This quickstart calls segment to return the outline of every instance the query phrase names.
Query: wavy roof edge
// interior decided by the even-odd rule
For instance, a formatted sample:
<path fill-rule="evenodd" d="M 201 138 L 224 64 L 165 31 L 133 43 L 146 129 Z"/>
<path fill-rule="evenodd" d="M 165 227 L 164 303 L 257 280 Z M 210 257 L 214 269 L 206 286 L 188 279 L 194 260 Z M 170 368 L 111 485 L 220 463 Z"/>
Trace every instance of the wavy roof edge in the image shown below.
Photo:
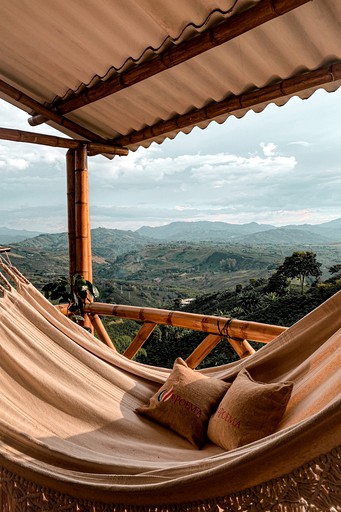
<path fill-rule="evenodd" d="M 180 132 L 188 134 L 197 126 L 204 130 L 213 120 L 222 123 L 232 115 L 240 119 L 250 110 L 261 113 L 268 104 L 282 105 L 295 96 L 306 100 L 320 87 L 331 93 L 340 87 L 341 74 L 304 85 L 304 72 L 318 73 L 322 66 L 341 65 L 340 27 L 341 23 L 341 1 L 334 0 L 180 0 L 169 0 L 159 3 L 149 0 L 127 0 L 123 3 L 114 0 L 111 6 L 91 0 L 86 4 L 59 3 L 41 8 L 40 0 L 32 0 L 28 6 L 19 0 L 13 0 L 10 4 L 0 6 L 0 43 L 2 47 L 0 58 L 0 78 L 7 87 L 0 88 L 0 97 L 32 115 L 42 115 L 47 106 L 53 114 L 47 124 L 70 137 L 125 145 L 131 150 L 172 139 Z M 199 37 L 212 36 L 212 30 L 223 26 L 228 36 L 230 28 L 234 35 L 215 46 L 185 58 L 173 65 L 144 76 L 137 76 L 144 65 L 173 48 L 179 49 L 183 43 L 197 43 Z M 231 112 L 218 107 L 231 98 L 242 98 L 295 78 L 302 78 L 302 88 L 270 99 L 265 95 L 236 107 Z M 95 84 L 107 87 L 109 82 L 132 70 L 137 80 L 119 83 L 116 91 L 96 96 Z M 249 28 L 249 23 L 255 12 L 260 19 Z M 206 110 L 217 114 L 204 116 Z M 74 19 L 81 19 L 82 23 L 75 25 Z M 15 93 L 7 94 L 11 86 Z M 83 93 L 86 102 L 79 101 Z M 33 108 L 35 103 L 41 111 Z"/>

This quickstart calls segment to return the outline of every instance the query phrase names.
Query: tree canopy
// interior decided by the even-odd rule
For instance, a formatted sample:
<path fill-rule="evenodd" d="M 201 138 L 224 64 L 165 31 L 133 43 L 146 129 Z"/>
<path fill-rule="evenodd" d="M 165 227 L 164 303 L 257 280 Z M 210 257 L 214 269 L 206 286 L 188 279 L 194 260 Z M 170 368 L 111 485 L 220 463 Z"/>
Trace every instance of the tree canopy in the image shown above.
<path fill-rule="evenodd" d="M 317 279 L 321 276 L 321 264 L 316 259 L 316 254 L 312 252 L 296 251 L 290 256 L 286 257 L 282 265 L 281 264 L 276 273 L 278 278 L 281 276 L 285 278 L 293 279 L 298 278 L 300 283 L 301 293 L 303 295 L 304 286 L 307 277 L 311 276 Z"/>

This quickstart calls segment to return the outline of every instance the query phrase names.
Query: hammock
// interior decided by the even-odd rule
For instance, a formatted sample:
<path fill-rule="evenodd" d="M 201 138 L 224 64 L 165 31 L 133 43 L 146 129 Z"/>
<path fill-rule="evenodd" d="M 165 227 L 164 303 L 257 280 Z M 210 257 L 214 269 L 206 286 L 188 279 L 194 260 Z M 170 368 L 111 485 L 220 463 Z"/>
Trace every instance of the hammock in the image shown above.
<path fill-rule="evenodd" d="M 208 441 L 202 450 L 195 449 L 188 441 L 170 430 L 137 414 L 134 409 L 146 403 L 168 377 L 172 370 L 149 366 L 128 360 L 115 352 L 61 314 L 15 269 L 2 264 L 9 277 L 1 273 L 0 302 L 0 364 L 1 370 L 0 425 L 1 511 L 138 511 L 213 510 L 236 511 L 253 510 L 314 511 L 341 510 L 340 467 L 341 412 L 340 407 L 340 388 L 341 291 L 249 358 L 222 366 L 202 370 L 203 375 L 230 381 L 245 367 L 258 381 L 271 382 L 289 380 L 294 382 L 293 392 L 281 424 L 274 434 L 228 452 Z"/>

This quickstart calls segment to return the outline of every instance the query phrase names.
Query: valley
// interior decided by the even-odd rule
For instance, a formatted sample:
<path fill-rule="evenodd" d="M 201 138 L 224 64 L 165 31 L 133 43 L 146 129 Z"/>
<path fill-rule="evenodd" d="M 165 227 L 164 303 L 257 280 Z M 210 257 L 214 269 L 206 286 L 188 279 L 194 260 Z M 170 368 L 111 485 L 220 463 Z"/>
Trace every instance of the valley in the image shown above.
<path fill-rule="evenodd" d="M 328 268 L 341 262 L 340 222 L 335 221 L 327 226 L 308 226 L 304 229 L 281 228 L 253 223 L 239 226 L 220 223 L 176 223 L 158 228 L 141 229 L 134 232 L 114 229 L 96 228 L 91 231 L 94 282 L 101 292 L 100 301 L 157 307 L 170 307 L 182 300 L 206 294 L 233 290 L 239 285 L 245 285 L 251 279 L 267 279 L 282 261 L 296 250 L 313 251 L 322 265 L 322 280 L 329 277 Z M 38 288 L 63 276 L 68 276 L 68 239 L 66 233 L 42 234 L 11 244 L 11 260 Z M 283 231 L 288 235 L 284 238 Z"/>

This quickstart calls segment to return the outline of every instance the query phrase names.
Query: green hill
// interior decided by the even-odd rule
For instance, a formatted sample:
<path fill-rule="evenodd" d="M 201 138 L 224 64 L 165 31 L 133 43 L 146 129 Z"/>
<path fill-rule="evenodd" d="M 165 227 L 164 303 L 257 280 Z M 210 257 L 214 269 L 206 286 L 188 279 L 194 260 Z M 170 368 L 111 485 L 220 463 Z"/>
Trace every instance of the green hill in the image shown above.
<path fill-rule="evenodd" d="M 230 240 L 236 237 L 255 233 L 267 230 L 274 227 L 270 225 L 262 225 L 255 222 L 244 224 L 233 224 L 222 222 L 198 221 L 196 222 L 174 222 L 164 226 L 154 227 L 144 226 L 137 230 L 139 234 L 163 241 L 185 241 L 196 242 L 209 241 L 220 242 Z"/>
<path fill-rule="evenodd" d="M 317 260 L 322 263 L 323 278 L 330 281 L 312 286 L 313 279 L 306 284 L 303 296 L 299 292 L 299 287 L 293 283 L 283 296 L 266 291 L 267 281 L 278 266 L 295 250 L 312 250 L 301 246 L 283 245 L 242 245 L 235 243 L 204 242 L 200 243 L 176 242 L 167 243 L 156 242 L 133 232 L 99 228 L 92 231 L 93 253 L 93 281 L 100 291 L 99 301 L 104 302 L 185 310 L 198 313 L 228 316 L 242 319 L 289 326 L 322 302 L 341 287 L 340 277 L 329 278 L 328 268 L 341 262 L 341 246 L 329 244 L 316 246 Z M 68 274 L 67 235 L 63 234 L 42 235 L 11 246 L 11 260 L 38 288 Z M 145 346 L 144 351 L 138 358 L 151 364 L 171 367 L 174 360 L 180 353 L 186 358 L 200 340 L 201 333 L 162 326 L 157 328 Z M 104 322 L 110 334 L 122 350 L 134 337 L 140 325 L 135 321 L 126 323 L 105 317 Z M 203 366 L 222 364 L 236 357 L 226 340 L 222 351 L 221 345 L 204 361 Z"/>
<path fill-rule="evenodd" d="M 101 290 L 101 300 L 111 302 L 158 307 L 172 307 L 175 300 L 196 297 L 204 294 L 222 292 L 233 289 L 240 284 L 245 285 L 251 279 L 266 279 L 283 259 L 295 250 L 311 250 L 317 253 L 318 260 L 322 263 L 323 279 L 328 277 L 328 267 L 337 264 L 341 261 L 341 246 L 328 244 L 318 246 L 266 244 L 239 244 L 235 242 L 203 242 L 199 243 L 154 241 L 135 232 L 98 228 L 91 231 L 94 282 Z M 39 287 L 60 277 L 68 275 L 68 240 L 66 232 L 57 234 L 46 234 L 11 245 L 11 260 L 35 284 Z"/>
<path fill-rule="evenodd" d="M 245 224 L 234 224 L 222 222 L 196 221 L 188 222 L 174 222 L 163 226 L 155 227 L 144 226 L 137 230 L 137 233 L 163 242 L 170 241 L 203 242 L 203 241 L 218 242 L 231 242 L 247 244 L 311 244 L 315 245 L 319 244 L 341 242 L 341 218 L 332 221 L 315 225 L 308 224 L 298 225 L 290 225 L 276 228 L 275 226 L 253 222 Z"/>

